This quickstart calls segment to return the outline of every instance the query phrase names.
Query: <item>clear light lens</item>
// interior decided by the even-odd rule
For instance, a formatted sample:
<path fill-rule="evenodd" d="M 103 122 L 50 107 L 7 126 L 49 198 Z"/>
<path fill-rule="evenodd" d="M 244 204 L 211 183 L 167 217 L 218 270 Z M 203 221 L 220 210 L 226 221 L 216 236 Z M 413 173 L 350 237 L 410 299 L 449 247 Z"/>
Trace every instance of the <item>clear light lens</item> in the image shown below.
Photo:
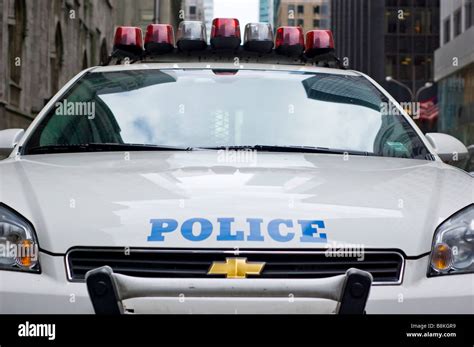
<path fill-rule="evenodd" d="M 194 40 L 207 42 L 207 37 L 205 25 L 199 21 L 182 21 L 179 25 L 177 33 L 177 40 Z"/>
<path fill-rule="evenodd" d="M 248 23 L 245 28 L 244 38 L 244 42 L 257 41 L 274 41 L 272 26 L 267 23 Z"/>
<path fill-rule="evenodd" d="M 245 26 L 244 41 L 244 48 L 249 51 L 252 51 L 262 53 L 270 53 L 274 46 L 273 39 L 273 31 L 271 25 L 267 23 L 250 23 Z"/>
<path fill-rule="evenodd" d="M 4 206 L 0 205 L 0 270 L 21 270 L 33 272 L 39 272 L 38 249 L 39 249 L 36 237 L 28 222 L 14 212 Z"/>
<path fill-rule="evenodd" d="M 435 235 L 433 249 L 431 255 L 430 275 L 442 274 L 461 273 L 474 272 L 474 205 L 472 205 L 462 210 L 446 221 L 438 228 Z"/>

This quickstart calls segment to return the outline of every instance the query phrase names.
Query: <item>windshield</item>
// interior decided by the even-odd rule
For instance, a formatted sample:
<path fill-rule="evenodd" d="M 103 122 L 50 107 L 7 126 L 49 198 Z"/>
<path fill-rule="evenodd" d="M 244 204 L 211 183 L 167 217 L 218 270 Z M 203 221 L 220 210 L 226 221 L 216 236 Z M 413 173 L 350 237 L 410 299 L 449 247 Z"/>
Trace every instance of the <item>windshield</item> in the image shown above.
<path fill-rule="evenodd" d="M 211 148 L 257 146 L 300 146 L 363 152 L 369 155 L 425 159 L 429 158 L 429 152 L 408 122 L 368 80 L 361 76 L 285 71 L 186 69 L 161 70 L 148 69 L 142 70 L 99 72 L 88 73 L 69 90 L 37 127 L 24 147 L 24 154 L 34 154 L 37 148 L 81 145 L 88 144 L 124 144 L 166 146 L 180 148 Z"/>

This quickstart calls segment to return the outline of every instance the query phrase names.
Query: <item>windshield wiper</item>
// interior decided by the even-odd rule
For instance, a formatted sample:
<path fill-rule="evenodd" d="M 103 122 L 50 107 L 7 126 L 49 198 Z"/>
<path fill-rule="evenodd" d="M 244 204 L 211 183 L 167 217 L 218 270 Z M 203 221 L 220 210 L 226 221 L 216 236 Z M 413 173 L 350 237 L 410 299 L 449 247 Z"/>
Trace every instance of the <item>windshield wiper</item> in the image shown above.
<path fill-rule="evenodd" d="M 88 143 L 90 144 L 67 145 L 50 145 L 34 147 L 26 151 L 26 154 L 40 154 L 63 153 L 97 152 L 130 151 L 189 151 L 193 149 L 189 147 L 181 147 L 158 145 L 132 144 L 107 143 Z"/>
<path fill-rule="evenodd" d="M 311 153 L 334 154 L 344 154 L 364 156 L 369 156 L 374 154 L 363 151 L 359 151 L 339 149 L 328 148 L 322 147 L 300 146 L 290 146 L 268 145 L 245 145 L 241 146 L 228 146 L 206 147 L 197 147 L 197 149 L 220 150 L 250 150 L 270 152 L 279 152 L 302 153 Z"/>

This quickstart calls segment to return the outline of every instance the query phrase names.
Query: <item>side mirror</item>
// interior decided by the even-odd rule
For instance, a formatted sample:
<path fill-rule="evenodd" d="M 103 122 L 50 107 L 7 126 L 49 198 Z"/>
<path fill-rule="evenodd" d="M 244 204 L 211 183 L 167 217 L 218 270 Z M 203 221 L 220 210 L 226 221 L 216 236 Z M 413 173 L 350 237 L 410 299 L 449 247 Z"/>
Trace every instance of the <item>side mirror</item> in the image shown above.
<path fill-rule="evenodd" d="M 24 130 L 22 129 L 8 129 L 4 130 L 0 130 L 0 156 L 8 156 L 12 151 L 15 146 L 20 140 L 24 134 Z"/>
<path fill-rule="evenodd" d="M 454 137 L 450 135 L 441 133 L 427 133 L 426 136 L 428 140 L 431 144 L 440 158 L 445 162 L 451 163 L 454 162 L 459 162 L 467 159 L 469 155 L 468 150 L 464 144 L 460 141 Z"/>

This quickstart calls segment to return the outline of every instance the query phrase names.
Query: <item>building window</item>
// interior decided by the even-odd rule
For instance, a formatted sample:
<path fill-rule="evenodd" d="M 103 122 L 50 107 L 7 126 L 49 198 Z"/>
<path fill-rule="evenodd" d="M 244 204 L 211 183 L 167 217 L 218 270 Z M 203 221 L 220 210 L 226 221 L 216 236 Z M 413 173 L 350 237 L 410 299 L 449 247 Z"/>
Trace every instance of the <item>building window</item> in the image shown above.
<path fill-rule="evenodd" d="M 398 65 L 397 62 L 397 56 L 395 55 L 387 55 L 385 58 L 385 74 L 386 76 L 390 76 L 396 78 L 398 77 L 397 70 Z"/>
<path fill-rule="evenodd" d="M 89 64 L 88 61 L 88 57 L 87 52 L 88 51 L 84 50 L 82 61 L 82 68 L 83 70 L 87 68 L 88 68 Z"/>
<path fill-rule="evenodd" d="M 392 10 L 391 11 L 387 11 L 386 14 L 385 19 L 386 17 L 386 33 L 390 33 L 392 34 L 397 32 L 397 24 L 398 20 L 396 15 L 396 11 Z"/>
<path fill-rule="evenodd" d="M 425 9 L 421 10 L 420 9 L 416 9 L 414 13 L 414 24 L 413 28 L 415 34 L 431 34 L 432 32 L 432 22 L 431 24 L 432 15 L 431 11 L 429 9 Z"/>
<path fill-rule="evenodd" d="M 297 8 L 297 13 L 300 14 L 304 14 L 304 6 L 302 5 L 298 5 Z"/>
<path fill-rule="evenodd" d="M 415 53 L 422 53 L 431 52 L 426 47 L 430 40 L 428 39 L 424 36 L 420 37 L 418 37 L 414 38 L 413 42 L 414 50 Z M 435 50 L 431 50 L 432 53 Z"/>
<path fill-rule="evenodd" d="M 316 28 L 320 28 L 320 21 L 318 19 L 314 19 L 313 22 L 313 27 Z"/>
<path fill-rule="evenodd" d="M 54 50 L 55 51 L 51 52 L 50 63 L 51 75 L 50 73 L 51 83 L 51 95 L 57 92 L 59 88 L 59 82 L 61 74 L 63 63 L 63 53 L 64 53 L 62 32 L 60 23 L 58 23 L 56 27 L 55 34 L 55 39 Z"/>
<path fill-rule="evenodd" d="M 412 34 L 413 32 L 413 18 L 412 14 L 408 9 L 404 9 L 404 15 L 403 19 L 398 20 L 399 26 L 399 33 L 406 34 Z"/>
<path fill-rule="evenodd" d="M 295 26 L 295 20 L 293 19 L 289 19 L 288 21 L 288 25 L 291 26 Z"/>
<path fill-rule="evenodd" d="M 304 20 L 302 19 L 298 19 L 297 24 L 299 26 L 304 27 Z"/>
<path fill-rule="evenodd" d="M 437 49 L 438 49 L 440 45 L 439 38 L 436 36 L 431 36 L 433 37 L 429 38 L 426 40 L 427 48 L 425 52 L 433 52 Z"/>
<path fill-rule="evenodd" d="M 474 25 L 474 0 L 468 0 L 465 5 L 465 28 L 466 30 L 470 28 L 470 27 Z"/>
<path fill-rule="evenodd" d="M 9 65 L 10 66 L 9 73 L 9 80 L 10 84 L 9 93 L 9 101 L 11 105 L 19 106 L 20 102 L 21 86 L 23 50 L 24 42 L 24 37 L 26 30 L 26 8 L 24 0 L 14 0 L 13 13 L 9 19 L 8 34 L 8 43 Z"/>
<path fill-rule="evenodd" d="M 417 7 L 425 7 L 426 5 L 426 1 L 424 0 L 415 0 L 415 4 L 413 4 Z"/>
<path fill-rule="evenodd" d="M 319 14 L 320 12 L 320 6 L 314 6 L 313 9 L 313 14 Z"/>
<path fill-rule="evenodd" d="M 140 18 L 142 22 L 152 22 L 154 19 L 154 14 L 152 10 L 142 10 L 140 13 Z"/>
<path fill-rule="evenodd" d="M 461 24 L 461 9 L 459 9 L 454 13 L 453 18 L 453 31 L 454 37 L 456 37 L 461 34 L 462 29 Z"/>
<path fill-rule="evenodd" d="M 104 38 L 102 41 L 101 47 L 100 50 L 100 58 L 101 64 L 104 64 L 108 62 L 108 52 L 106 39 Z"/>
<path fill-rule="evenodd" d="M 320 28 L 323 29 L 330 29 L 329 26 L 329 20 L 327 19 L 321 19 L 320 22 Z"/>
<path fill-rule="evenodd" d="M 427 64 L 426 57 L 422 55 L 417 55 L 419 56 L 415 56 L 415 79 L 424 81 L 428 80 L 427 71 Z"/>
<path fill-rule="evenodd" d="M 398 50 L 403 53 L 409 53 L 411 50 L 412 37 L 408 36 L 404 35 L 406 36 L 399 36 L 398 46 Z"/>
<path fill-rule="evenodd" d="M 398 50 L 398 45 L 397 47 L 398 41 L 396 36 L 387 36 L 385 39 L 385 52 L 387 53 L 391 53 L 395 54 Z"/>
<path fill-rule="evenodd" d="M 450 41 L 450 37 L 451 33 L 450 32 L 451 22 L 449 17 L 445 19 L 443 23 L 443 43 L 445 43 L 445 44 Z"/>
<path fill-rule="evenodd" d="M 291 16 L 295 14 L 295 5 L 288 5 L 288 15 Z"/>
<path fill-rule="evenodd" d="M 321 14 L 324 15 L 328 15 L 329 13 L 329 9 L 328 5 L 324 4 L 322 5 L 321 6 Z"/>
<path fill-rule="evenodd" d="M 399 59 L 399 67 L 400 65 L 399 78 L 402 80 L 408 81 L 413 79 L 412 72 L 412 60 L 411 56 L 400 56 Z"/>
<path fill-rule="evenodd" d="M 189 14 L 192 15 L 196 15 L 196 6 L 190 6 L 189 9 Z"/>

